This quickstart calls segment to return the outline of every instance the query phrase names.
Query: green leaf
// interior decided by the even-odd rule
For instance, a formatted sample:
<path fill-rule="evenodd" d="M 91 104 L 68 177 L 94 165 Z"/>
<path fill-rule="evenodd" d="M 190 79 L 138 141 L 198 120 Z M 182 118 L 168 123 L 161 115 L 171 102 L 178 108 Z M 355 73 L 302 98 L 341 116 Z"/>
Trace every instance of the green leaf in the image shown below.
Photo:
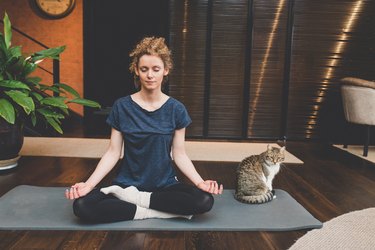
<path fill-rule="evenodd" d="M 44 50 L 37 52 L 31 55 L 30 62 L 34 63 L 40 60 L 42 60 L 46 58 L 57 59 L 59 59 L 59 55 L 64 51 L 66 46 L 59 46 L 61 47 L 57 47 Z"/>
<path fill-rule="evenodd" d="M 19 46 L 15 46 L 17 47 L 13 47 L 9 49 L 10 55 L 15 58 L 18 58 L 22 56 L 21 47 Z"/>
<path fill-rule="evenodd" d="M 67 117 L 69 115 L 69 111 L 68 108 L 59 108 L 59 110 L 61 110 Z"/>
<path fill-rule="evenodd" d="M 101 106 L 100 104 L 94 101 L 81 98 L 78 98 L 68 101 L 68 103 L 75 103 L 89 107 L 98 108 L 102 107 Z"/>
<path fill-rule="evenodd" d="M 57 93 L 65 93 L 64 91 L 59 89 L 58 87 L 53 85 L 51 86 L 46 85 L 42 84 L 39 84 L 41 92 L 42 91 L 49 90 L 54 92 Z"/>
<path fill-rule="evenodd" d="M 3 56 L 1 57 L 5 56 L 6 52 L 7 52 L 7 48 L 5 43 L 5 39 L 2 33 L 0 33 L 0 50 L 1 48 L 0 52 L 3 54 L 0 54 L 0 56 Z"/>
<path fill-rule="evenodd" d="M 48 97 L 41 100 L 41 104 L 44 104 L 50 106 L 61 108 L 68 108 L 68 107 L 64 102 L 64 100 L 67 98 L 61 97 Z"/>
<path fill-rule="evenodd" d="M 21 54 L 21 49 L 18 45 L 17 47 L 13 47 L 8 49 L 5 49 L 3 61 L 1 67 L 1 71 L 3 71 L 9 69 L 13 72 L 13 68 L 9 68 L 11 67 L 18 63 L 22 55 Z"/>
<path fill-rule="evenodd" d="M 12 90 L 10 91 L 6 91 L 5 94 L 6 94 L 15 102 L 23 108 L 26 114 L 30 114 L 30 112 L 35 110 L 35 106 L 33 101 L 32 98 L 27 95 L 26 94 L 16 90 Z"/>
<path fill-rule="evenodd" d="M 53 85 L 59 87 L 63 89 L 77 98 L 80 98 L 80 95 L 75 89 L 68 85 L 63 83 L 56 83 Z"/>
<path fill-rule="evenodd" d="M 4 99 L 0 99 L 0 108 L 1 106 L 0 112 L 0 116 L 4 118 L 8 123 L 14 124 L 15 122 L 15 111 L 12 105 L 8 100 Z"/>
<path fill-rule="evenodd" d="M 30 92 L 31 95 L 35 97 L 35 99 L 36 99 L 40 102 L 44 97 L 38 93 L 34 92 Z"/>
<path fill-rule="evenodd" d="M 32 124 L 35 128 L 35 126 L 37 122 L 36 116 L 35 112 L 31 112 L 31 116 L 30 114 Z"/>
<path fill-rule="evenodd" d="M 17 89 L 23 89 L 30 90 L 30 88 L 24 83 L 19 81 L 13 80 L 3 80 L 1 81 L 0 82 L 0 86 L 8 88 Z"/>
<path fill-rule="evenodd" d="M 42 79 L 39 77 L 30 77 L 26 78 L 26 81 L 31 83 L 35 85 L 39 85 L 39 83 L 40 83 Z"/>
<path fill-rule="evenodd" d="M 3 48 L 2 54 L 1 52 L 0 55 L 0 74 L 3 74 L 4 71 L 8 71 L 15 72 L 14 67 L 19 61 L 21 57 L 21 52 L 20 47 L 14 47 L 12 48 Z M 4 44 L 2 47 L 5 46 Z"/>
<path fill-rule="evenodd" d="M 10 48 L 11 44 L 12 35 L 11 24 L 8 16 L 6 12 L 3 19 L 4 25 L 4 37 L 5 43 L 7 48 Z"/>
<path fill-rule="evenodd" d="M 5 69 L 9 68 L 18 62 L 19 58 L 20 57 L 16 57 L 10 56 L 7 60 L 3 66 L 3 69 Z"/>
<path fill-rule="evenodd" d="M 44 116 L 47 117 L 51 117 L 60 119 L 64 119 L 66 117 L 60 113 L 58 113 L 47 108 L 43 108 L 41 109 L 37 109 L 37 113 L 38 112 Z"/>
<path fill-rule="evenodd" d="M 52 126 L 50 127 L 53 127 L 58 133 L 63 134 L 63 132 L 60 126 L 56 121 L 56 120 L 50 117 L 45 117 L 47 122 Z"/>
<path fill-rule="evenodd" d="M 6 77 L 11 80 L 13 79 L 13 77 L 9 72 L 5 71 Z"/>
<path fill-rule="evenodd" d="M 36 70 L 37 66 L 36 64 L 25 61 L 24 62 L 23 68 L 24 66 L 23 72 L 23 76 L 25 76 L 25 77 Z"/>

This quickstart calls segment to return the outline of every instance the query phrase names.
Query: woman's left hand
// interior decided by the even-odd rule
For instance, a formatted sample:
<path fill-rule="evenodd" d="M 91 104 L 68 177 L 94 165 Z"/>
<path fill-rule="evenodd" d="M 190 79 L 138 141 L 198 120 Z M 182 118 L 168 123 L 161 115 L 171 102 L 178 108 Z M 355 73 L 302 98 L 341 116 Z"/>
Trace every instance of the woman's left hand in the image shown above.
<path fill-rule="evenodd" d="M 197 184 L 197 187 L 202 190 L 209 193 L 214 194 L 222 194 L 223 189 L 223 185 L 221 183 L 220 185 L 215 181 L 211 180 L 208 180 L 201 182 Z"/>

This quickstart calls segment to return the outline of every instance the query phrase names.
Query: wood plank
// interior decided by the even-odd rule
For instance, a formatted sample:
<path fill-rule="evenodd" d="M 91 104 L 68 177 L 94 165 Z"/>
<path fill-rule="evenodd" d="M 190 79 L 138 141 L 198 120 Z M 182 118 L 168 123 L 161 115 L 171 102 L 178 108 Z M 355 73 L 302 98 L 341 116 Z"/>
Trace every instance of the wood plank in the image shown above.
<path fill-rule="evenodd" d="M 185 247 L 185 237 L 184 232 L 150 232 L 146 234 L 145 240 L 144 249 L 163 249 L 167 250 L 184 249 Z"/>
<path fill-rule="evenodd" d="M 140 232 L 119 232 L 115 231 L 117 232 L 108 232 L 107 236 L 105 240 L 101 246 L 101 249 L 109 249 L 114 250 L 119 249 L 117 250 L 128 249 L 130 250 L 135 249 L 145 249 L 144 246 L 145 239 L 146 235 L 146 233 Z"/>
<path fill-rule="evenodd" d="M 27 231 L 21 238 L 10 247 L 12 249 L 21 249 L 26 247 L 30 249 L 58 249 L 60 245 L 69 234 L 69 232 L 63 231 L 57 231 L 59 232 L 53 231 Z"/>

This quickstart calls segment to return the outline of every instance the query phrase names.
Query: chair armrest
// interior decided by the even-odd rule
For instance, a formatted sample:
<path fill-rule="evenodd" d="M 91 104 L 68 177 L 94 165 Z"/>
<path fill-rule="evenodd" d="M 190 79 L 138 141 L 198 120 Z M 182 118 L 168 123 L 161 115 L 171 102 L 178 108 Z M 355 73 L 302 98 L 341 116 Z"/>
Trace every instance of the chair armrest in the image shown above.
<path fill-rule="evenodd" d="M 350 85 L 355 86 L 366 87 L 370 88 L 375 89 L 375 81 L 370 81 L 358 78 L 350 77 L 346 77 L 341 79 L 341 83 L 344 85 Z"/>

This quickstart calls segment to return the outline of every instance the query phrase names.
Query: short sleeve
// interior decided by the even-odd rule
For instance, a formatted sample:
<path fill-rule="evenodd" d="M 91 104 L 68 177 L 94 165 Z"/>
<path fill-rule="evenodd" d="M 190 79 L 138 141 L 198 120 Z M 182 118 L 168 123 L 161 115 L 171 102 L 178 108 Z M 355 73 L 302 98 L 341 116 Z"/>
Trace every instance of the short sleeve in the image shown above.
<path fill-rule="evenodd" d="M 119 116 L 119 103 L 117 100 L 112 107 L 111 111 L 106 121 L 109 125 L 119 131 L 120 131 Z"/>
<path fill-rule="evenodd" d="M 185 128 L 189 125 L 190 125 L 192 121 L 184 105 L 182 104 L 181 104 L 177 106 L 177 112 L 176 123 L 176 129 L 180 129 Z"/>

